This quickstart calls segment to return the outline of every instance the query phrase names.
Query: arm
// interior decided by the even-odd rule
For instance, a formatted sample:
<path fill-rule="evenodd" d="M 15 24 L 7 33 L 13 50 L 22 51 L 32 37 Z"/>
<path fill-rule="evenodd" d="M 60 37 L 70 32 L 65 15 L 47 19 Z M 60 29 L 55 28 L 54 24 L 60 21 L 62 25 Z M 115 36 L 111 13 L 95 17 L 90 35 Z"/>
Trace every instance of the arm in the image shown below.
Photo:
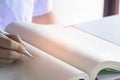
<path fill-rule="evenodd" d="M 35 1 L 35 3 L 33 13 L 32 23 L 33 21 L 33 23 L 44 24 L 51 24 L 56 23 L 56 21 L 55 17 L 56 19 L 55 15 L 52 10 L 53 10 L 53 0 L 39 0 Z"/>
<path fill-rule="evenodd" d="M 43 15 L 39 16 L 34 16 L 32 19 L 33 24 L 34 23 L 43 24 L 52 24 L 56 23 L 55 16 L 53 12 L 48 12 L 50 13 L 47 13 Z"/>

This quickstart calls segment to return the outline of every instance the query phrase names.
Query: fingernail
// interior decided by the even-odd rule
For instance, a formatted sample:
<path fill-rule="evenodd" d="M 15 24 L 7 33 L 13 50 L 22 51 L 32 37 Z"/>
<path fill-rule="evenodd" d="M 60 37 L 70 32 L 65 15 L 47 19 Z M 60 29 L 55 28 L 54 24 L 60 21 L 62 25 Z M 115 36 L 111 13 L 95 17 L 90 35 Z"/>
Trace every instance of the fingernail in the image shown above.
<path fill-rule="evenodd" d="M 26 49 L 24 46 L 20 46 L 19 49 L 20 54 L 21 53 L 25 53 Z"/>

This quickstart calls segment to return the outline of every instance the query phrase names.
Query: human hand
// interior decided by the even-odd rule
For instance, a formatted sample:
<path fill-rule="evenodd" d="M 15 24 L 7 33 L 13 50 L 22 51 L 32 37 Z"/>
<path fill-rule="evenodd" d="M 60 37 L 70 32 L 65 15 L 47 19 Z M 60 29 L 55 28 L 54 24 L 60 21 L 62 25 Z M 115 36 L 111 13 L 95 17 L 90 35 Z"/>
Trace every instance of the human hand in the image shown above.
<path fill-rule="evenodd" d="M 22 53 L 26 52 L 25 51 L 25 47 L 22 45 L 20 37 L 16 35 L 5 35 L 8 37 L 2 36 L 0 36 L 0 65 L 4 65 L 14 62 L 15 60 L 19 59 L 24 55 Z"/>

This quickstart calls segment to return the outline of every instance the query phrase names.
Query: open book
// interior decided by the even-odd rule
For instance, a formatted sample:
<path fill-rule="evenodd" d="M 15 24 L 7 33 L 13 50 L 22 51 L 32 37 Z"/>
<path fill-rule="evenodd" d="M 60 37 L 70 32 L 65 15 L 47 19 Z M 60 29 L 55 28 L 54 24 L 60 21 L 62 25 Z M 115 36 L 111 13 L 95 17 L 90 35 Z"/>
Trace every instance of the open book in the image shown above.
<path fill-rule="evenodd" d="M 75 28 L 76 27 L 70 26 L 48 26 L 44 27 L 41 25 L 23 22 L 17 22 L 9 25 L 6 29 L 7 32 L 13 34 L 17 34 L 26 42 L 30 44 L 26 44 L 26 46 L 30 53 L 34 56 L 35 56 L 33 60 L 28 59 L 18 62 L 22 64 L 15 64 L 15 72 L 14 69 L 14 65 L 11 66 L 13 67 L 8 67 L 6 71 L 4 70 L 6 69 L 0 70 L 4 73 L 8 72 L 10 73 L 12 69 L 13 75 L 11 72 L 10 76 L 8 73 L 8 77 L 11 76 L 17 76 L 17 79 L 13 79 L 16 80 L 95 80 L 99 72 L 104 69 L 111 69 L 115 70 L 120 71 L 120 46 L 114 44 L 107 41 L 94 36 Z M 32 46 L 29 45 L 31 44 Z M 110 79 L 113 80 L 115 79 Z"/>

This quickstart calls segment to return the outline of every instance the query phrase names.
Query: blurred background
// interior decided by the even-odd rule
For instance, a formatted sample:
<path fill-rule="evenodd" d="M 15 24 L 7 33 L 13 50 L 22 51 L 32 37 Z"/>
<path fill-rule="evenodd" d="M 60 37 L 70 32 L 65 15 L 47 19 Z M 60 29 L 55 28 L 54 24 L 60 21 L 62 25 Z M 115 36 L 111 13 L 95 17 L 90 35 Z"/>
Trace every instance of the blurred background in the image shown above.
<path fill-rule="evenodd" d="M 54 1 L 53 11 L 58 19 L 58 21 L 62 24 L 68 25 L 73 24 L 80 23 L 84 22 L 98 19 L 103 18 L 103 14 L 104 0 L 54 0 L 53 3 Z"/>
<path fill-rule="evenodd" d="M 67 25 L 72 24 L 80 23 L 90 21 L 100 19 L 104 17 L 102 16 L 106 17 L 114 15 L 119 14 L 120 10 L 120 5 L 119 7 L 120 0 L 53 0 L 54 4 L 53 2 L 53 11 L 55 14 L 59 22 L 59 23 Z"/>

